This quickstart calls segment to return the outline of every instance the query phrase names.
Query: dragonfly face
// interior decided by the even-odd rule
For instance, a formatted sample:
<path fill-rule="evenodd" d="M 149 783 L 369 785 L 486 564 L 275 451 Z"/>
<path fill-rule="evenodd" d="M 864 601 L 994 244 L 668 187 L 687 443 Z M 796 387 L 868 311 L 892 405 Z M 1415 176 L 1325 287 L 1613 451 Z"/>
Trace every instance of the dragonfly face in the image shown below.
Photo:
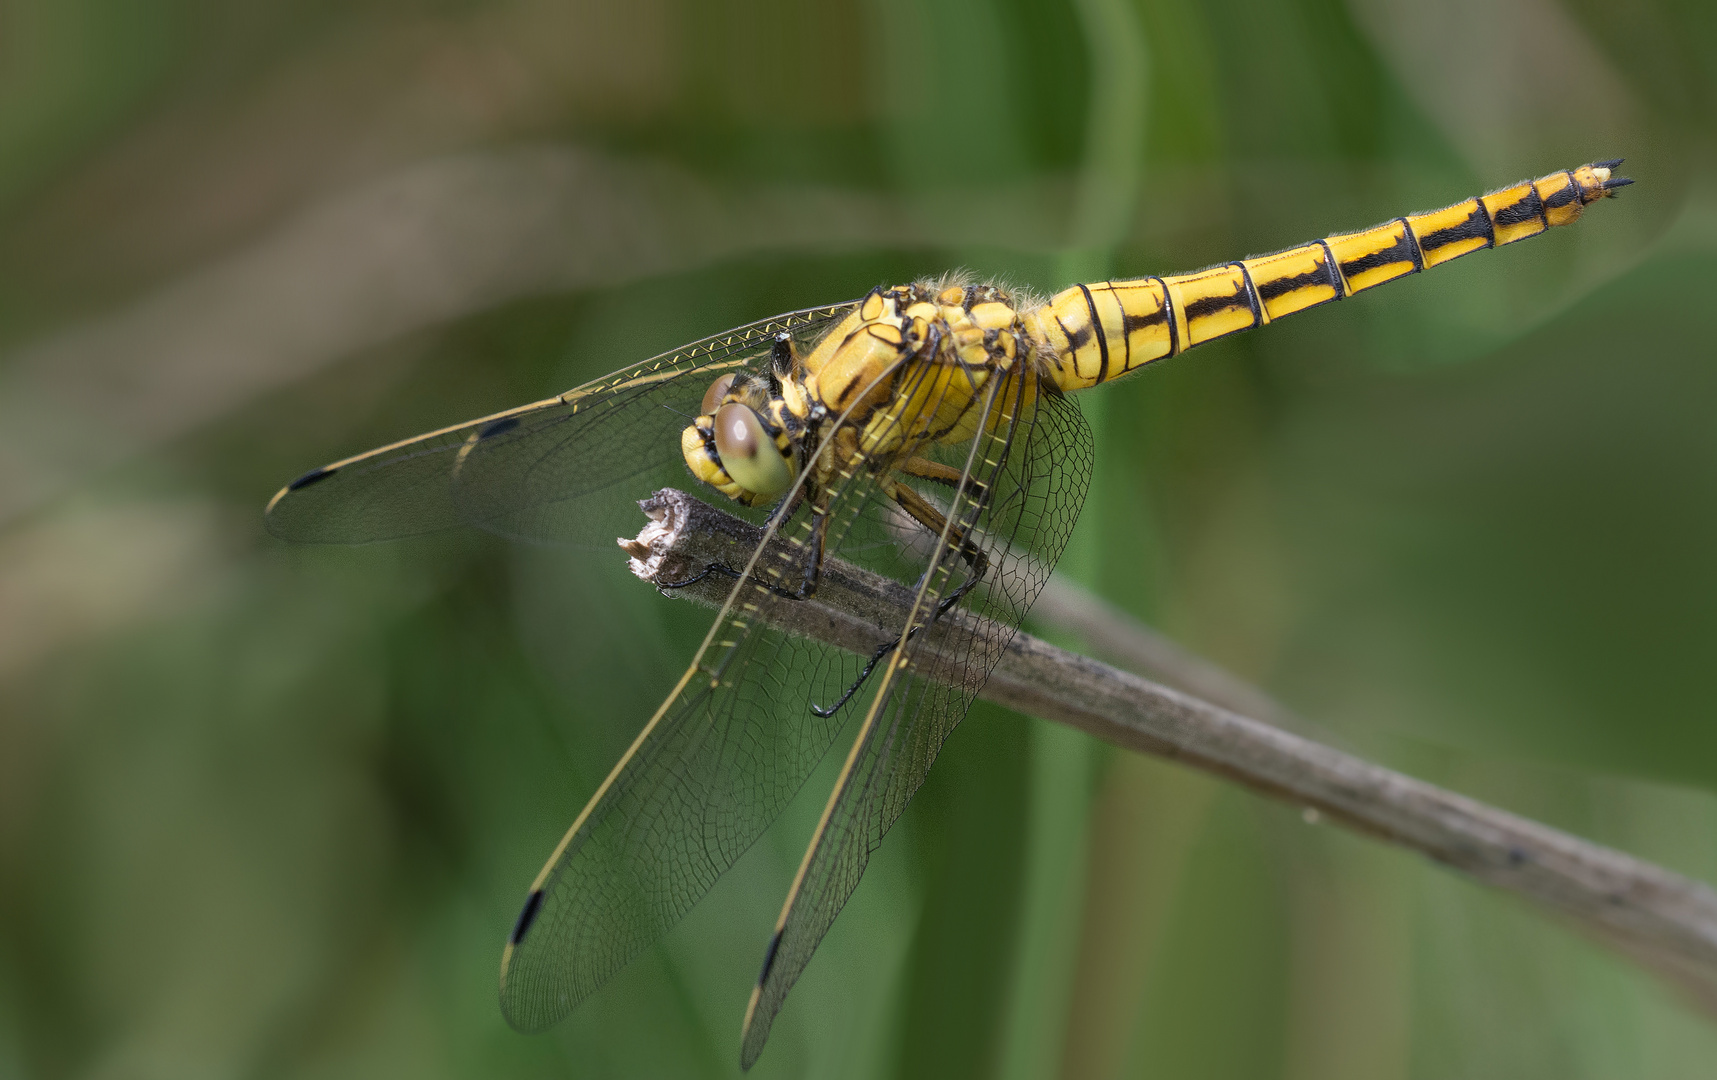
<path fill-rule="evenodd" d="M 807 438 L 815 418 L 805 404 L 803 389 L 790 370 L 785 381 L 772 370 L 768 376 L 727 374 L 717 377 L 703 397 L 704 413 L 682 432 L 681 452 L 695 477 L 745 506 L 767 505 L 789 489 L 804 457 Z M 790 350 L 790 342 L 782 337 L 775 350 Z M 791 400 L 801 408 L 790 407 L 787 388 L 792 387 Z"/>
<path fill-rule="evenodd" d="M 466 523 L 539 541 L 587 543 L 637 529 L 636 499 L 692 475 L 746 508 L 769 508 L 761 542 L 744 565 L 709 567 L 734 579 L 730 596 L 683 675 L 573 823 L 535 880 L 502 955 L 501 1007 L 515 1028 L 538 1031 L 556 1022 L 680 918 L 765 829 L 811 773 L 851 717 L 858 732 L 777 923 L 746 1017 L 741 1063 L 754 1062 L 783 999 L 1030 608 L 1073 529 L 1094 464 L 1090 433 L 1068 392 L 1098 385 L 1195 345 L 1346 297 L 1486 247 L 1502 246 L 1575 221 L 1584 207 L 1629 182 L 1611 175 L 1614 160 L 1554 173 L 1432 212 L 1187 274 L 1075 285 L 1040 303 L 1012 297 L 996 286 L 928 282 L 875 290 L 856 302 L 794 312 L 715 335 L 545 400 L 394 444 L 305 473 L 276 495 L 266 511 L 269 530 L 294 541 L 363 543 Z M 884 649 L 866 657 L 775 629 L 770 614 L 814 591 L 826 552 L 892 578 L 912 590 L 911 613 L 880 630 Z"/>

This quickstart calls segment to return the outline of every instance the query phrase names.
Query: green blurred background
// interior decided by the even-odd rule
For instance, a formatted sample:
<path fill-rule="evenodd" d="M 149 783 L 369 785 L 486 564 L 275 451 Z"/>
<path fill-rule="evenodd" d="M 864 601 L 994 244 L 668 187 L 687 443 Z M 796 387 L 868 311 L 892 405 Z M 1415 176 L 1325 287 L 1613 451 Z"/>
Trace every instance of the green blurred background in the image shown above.
<path fill-rule="evenodd" d="M 289 549 L 261 532 L 261 506 L 283 480 L 337 456 L 548 394 L 710 331 L 957 266 L 1047 290 L 1080 278 L 1185 270 L 1359 226 L 1570 165 L 1624 154 L 1639 183 L 1571 228 L 1206 348 L 1081 401 L 1098 434 L 1099 474 L 1063 572 L 1278 695 L 1356 753 L 1717 882 L 1717 364 L 1716 9 L 1706 0 L 1281 0 L 939 0 L 192 2 L 21 0 L 0 6 L 0 1077 L 669 1077 L 735 1074 L 742 1009 L 779 904 L 826 791 L 826 772 L 683 924 L 547 1037 L 512 1034 L 493 1000 L 500 946 L 540 860 L 679 671 L 707 616 L 630 581 L 619 554 L 523 550 L 475 533 L 355 550 Z M 1653 978 L 1518 901 L 1215 781 L 980 704 L 961 728 L 790 999 L 756 1074 L 764 1077 L 1681 1078 L 1717 1070 L 1717 1026 Z"/>

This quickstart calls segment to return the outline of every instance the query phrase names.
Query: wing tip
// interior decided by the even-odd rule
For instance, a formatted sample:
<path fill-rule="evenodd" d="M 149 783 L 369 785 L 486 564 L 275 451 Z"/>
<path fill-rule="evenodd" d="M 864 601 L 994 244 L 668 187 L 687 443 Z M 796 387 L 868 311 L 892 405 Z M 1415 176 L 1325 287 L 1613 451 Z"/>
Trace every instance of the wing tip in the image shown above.
<path fill-rule="evenodd" d="M 758 1059 L 767 1036 L 766 1029 L 754 1033 L 754 1025 L 763 987 L 761 978 L 753 989 L 746 1010 L 741 1033 L 740 1064 L 742 1071 L 748 1071 Z"/>
<path fill-rule="evenodd" d="M 741 1036 L 742 1045 L 740 1062 L 742 1070 L 749 1070 L 759 1057 L 767 1039 L 771 1018 L 763 1018 L 759 1025 L 759 1007 L 765 986 L 773 969 L 783 937 L 785 927 L 778 925 L 770 940 L 760 972 L 748 1002 L 742 1027 Z"/>
<path fill-rule="evenodd" d="M 311 470 L 294 479 L 274 494 L 264 508 L 265 525 L 270 533 L 283 539 L 294 539 L 279 529 L 279 523 L 274 517 L 275 511 L 288 496 L 332 476 L 339 470 L 339 465 L 319 467 Z"/>

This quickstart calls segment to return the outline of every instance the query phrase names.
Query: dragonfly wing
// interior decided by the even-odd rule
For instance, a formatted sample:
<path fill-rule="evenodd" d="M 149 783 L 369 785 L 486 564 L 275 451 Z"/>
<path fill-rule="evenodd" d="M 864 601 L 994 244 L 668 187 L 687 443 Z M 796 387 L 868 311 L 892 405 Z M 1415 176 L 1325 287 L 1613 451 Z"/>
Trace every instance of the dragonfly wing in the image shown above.
<path fill-rule="evenodd" d="M 699 412 L 703 392 L 720 372 L 766 366 L 776 335 L 785 332 L 802 342 L 812 341 L 853 306 L 845 304 L 785 314 L 709 337 L 547 399 L 406 440 L 312 470 L 278 492 L 265 511 L 268 530 L 283 539 L 316 543 L 365 543 L 428 533 L 463 523 L 522 538 L 549 543 L 609 543 L 637 513 L 631 500 L 688 476 L 679 449 L 679 433 Z"/>
<path fill-rule="evenodd" d="M 747 1012 L 741 1066 L 754 1064 L 786 995 L 857 884 L 870 857 L 924 779 L 944 741 L 961 719 L 1015 633 L 1062 551 L 1083 502 L 1093 463 L 1091 435 L 1076 405 L 1058 395 L 1043 395 L 1032 405 L 1002 392 L 989 409 L 1016 422 L 984 425 L 963 452 L 967 481 L 948 512 L 951 521 L 968 526 L 991 560 L 988 573 L 953 610 L 907 638 L 873 692 L 868 711 L 786 901 Z M 955 556 L 933 557 L 917 606 L 920 613 L 932 612 L 948 590 Z"/>
<path fill-rule="evenodd" d="M 841 704 L 864 672 L 868 658 L 771 628 L 773 608 L 800 603 L 780 592 L 802 580 L 815 535 L 808 512 L 771 526 L 738 582 L 685 675 L 581 812 L 533 884 L 502 960 L 501 1005 L 510 1023 L 524 1031 L 542 1030 L 556 1022 L 684 915 L 778 815 L 825 753 L 851 712 Z M 873 472 L 860 461 L 826 503 L 825 550 L 877 547 L 876 524 L 883 501 Z M 901 627 L 878 627 L 879 640 L 894 640 Z"/>
<path fill-rule="evenodd" d="M 844 717 L 818 717 L 808 704 L 835 698 L 858 673 L 857 659 L 836 649 L 766 628 L 761 607 L 788 601 L 745 585 L 746 603 L 732 604 L 717 624 L 717 639 L 687 673 L 580 815 L 537 879 L 503 956 L 500 995 L 503 1012 L 515 1028 L 532 1032 L 551 1026 L 681 918 L 772 822 L 827 751 Z"/>

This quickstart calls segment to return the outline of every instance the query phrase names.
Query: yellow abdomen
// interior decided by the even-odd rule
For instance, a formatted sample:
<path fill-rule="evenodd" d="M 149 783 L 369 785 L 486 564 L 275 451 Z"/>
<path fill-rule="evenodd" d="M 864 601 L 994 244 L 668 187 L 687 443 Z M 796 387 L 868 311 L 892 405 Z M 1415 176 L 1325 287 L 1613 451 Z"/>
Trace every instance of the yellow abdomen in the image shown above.
<path fill-rule="evenodd" d="M 1023 316 L 1050 377 L 1064 390 L 1084 389 L 1117 378 L 1154 360 L 1176 355 L 1191 347 L 1347 296 L 1483 248 L 1502 246 L 1577 220 L 1585 205 L 1632 181 L 1610 176 L 1619 159 L 1552 174 L 1427 213 L 1400 217 L 1362 232 L 1332 236 L 1301 246 L 1187 274 L 1075 285 Z"/>

